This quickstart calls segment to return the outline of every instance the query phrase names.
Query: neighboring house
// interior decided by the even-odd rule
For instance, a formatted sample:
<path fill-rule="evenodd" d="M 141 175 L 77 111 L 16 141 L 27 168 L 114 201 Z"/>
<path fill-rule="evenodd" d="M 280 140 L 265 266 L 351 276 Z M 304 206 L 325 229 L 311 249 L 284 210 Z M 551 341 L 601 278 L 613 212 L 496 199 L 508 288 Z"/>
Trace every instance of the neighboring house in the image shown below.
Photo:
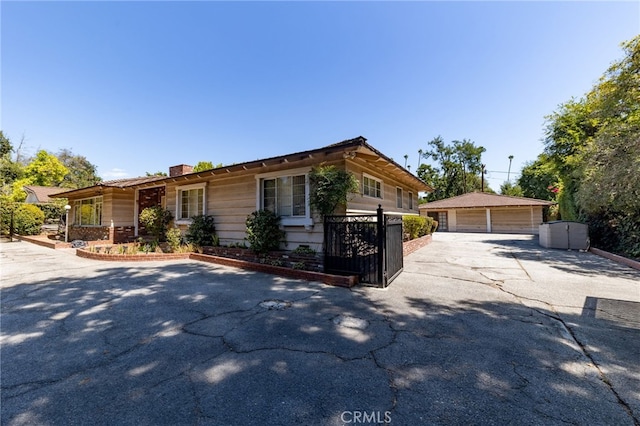
<path fill-rule="evenodd" d="M 543 221 L 543 208 L 556 203 L 537 199 L 473 192 L 454 197 L 419 205 L 420 215 L 431 217 L 438 221 L 438 231 L 466 232 L 511 233 L 539 234 L 539 226 Z"/>
<path fill-rule="evenodd" d="M 55 201 L 49 196 L 68 190 L 67 188 L 54 187 L 36 186 L 31 185 L 27 186 L 22 186 L 27 195 L 25 202 L 30 204 L 49 203 Z"/>
<path fill-rule="evenodd" d="M 333 165 L 353 173 L 360 183 L 360 193 L 352 195 L 345 209 L 335 214 L 374 214 L 379 204 L 387 214 L 418 215 L 418 192 L 433 190 L 397 163 L 369 145 L 362 136 L 318 149 L 231 165 L 194 173 L 192 166 L 180 165 L 170 168 L 169 177 L 157 176 L 102 182 L 95 186 L 69 191 L 55 196 L 68 198 L 71 206 L 69 239 L 127 241 L 145 233 L 138 220 L 140 212 L 146 207 L 159 205 L 169 210 L 174 216 L 174 225 L 186 231 L 192 217 L 199 214 L 213 215 L 221 244 L 244 243 L 246 236 L 246 219 L 254 210 L 269 209 L 279 215 L 286 234 L 287 248 L 292 249 L 302 244 L 320 250 L 324 238 L 322 219 L 311 211 L 309 193 L 309 173 L 312 167 L 322 164 Z"/>

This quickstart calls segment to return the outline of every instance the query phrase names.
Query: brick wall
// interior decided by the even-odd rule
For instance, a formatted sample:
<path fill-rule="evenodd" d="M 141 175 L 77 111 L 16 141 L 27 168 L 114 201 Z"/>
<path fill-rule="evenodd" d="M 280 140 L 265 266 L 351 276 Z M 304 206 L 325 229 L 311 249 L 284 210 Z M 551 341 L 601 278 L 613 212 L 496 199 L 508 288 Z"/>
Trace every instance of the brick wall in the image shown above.
<path fill-rule="evenodd" d="M 68 240 L 71 241 L 77 240 L 90 241 L 102 241 L 112 243 L 119 243 L 131 241 L 135 238 L 135 229 L 133 226 L 121 227 L 116 227 L 112 228 L 103 226 L 97 226 L 87 227 L 70 225 Z"/>
<path fill-rule="evenodd" d="M 323 262 L 323 258 L 321 253 L 311 254 L 299 254 L 297 253 L 277 251 L 270 252 L 264 255 L 259 255 L 253 252 L 249 249 L 229 247 L 205 247 L 203 250 L 204 254 L 237 259 L 255 263 L 259 263 L 277 266 L 292 268 L 303 265 L 305 270 L 311 271 L 322 272 L 324 267 Z"/>
<path fill-rule="evenodd" d="M 432 242 L 432 235 L 427 235 L 422 237 L 413 240 L 407 241 L 403 243 L 403 256 L 407 256 L 410 254 L 427 245 Z"/>

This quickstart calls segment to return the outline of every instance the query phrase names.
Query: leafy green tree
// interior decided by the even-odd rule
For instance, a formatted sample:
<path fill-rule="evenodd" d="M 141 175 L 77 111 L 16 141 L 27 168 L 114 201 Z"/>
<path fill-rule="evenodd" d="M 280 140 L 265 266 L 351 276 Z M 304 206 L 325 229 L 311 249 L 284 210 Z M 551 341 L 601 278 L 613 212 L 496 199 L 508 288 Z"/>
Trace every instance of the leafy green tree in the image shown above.
<path fill-rule="evenodd" d="M 323 216 L 330 215 L 334 213 L 338 207 L 345 207 L 348 201 L 348 195 L 359 192 L 359 182 L 353 174 L 345 170 L 340 169 L 333 165 L 322 165 L 313 167 L 309 175 L 311 189 L 310 200 L 311 207 Z"/>
<path fill-rule="evenodd" d="M 484 147 L 475 145 L 471 140 L 454 141 L 450 144 L 446 144 L 442 138 L 439 136 L 428 142 L 429 148 L 421 153 L 426 160 L 430 160 L 436 164 L 423 163 L 419 165 L 417 172 L 418 177 L 434 188 L 434 192 L 427 194 L 427 201 L 433 201 L 451 197 L 474 191 L 479 191 L 483 187 L 481 178 L 482 166 L 481 155 L 486 151 Z"/>
<path fill-rule="evenodd" d="M 559 178 L 558 187 L 558 198 L 560 213 L 563 219 L 577 218 L 589 222 L 592 245 L 634 257 L 640 257 L 640 180 L 640 123 L 640 35 L 622 45 L 625 54 L 624 58 L 613 63 L 589 93 L 578 101 L 574 99 L 564 104 L 548 118 L 545 137 L 545 152 L 553 164 Z"/>
<path fill-rule="evenodd" d="M 57 155 L 57 157 L 64 166 L 68 169 L 68 173 L 63 179 L 60 186 L 67 188 L 82 188 L 95 185 L 101 181 L 101 179 L 97 174 L 97 167 L 91 163 L 83 156 L 73 154 L 71 150 L 63 149 Z"/>
<path fill-rule="evenodd" d="M 158 171 L 154 173 L 146 172 L 146 176 L 148 177 L 155 176 L 167 176 L 169 175 L 165 172 L 161 171 Z"/>
<path fill-rule="evenodd" d="M 554 165 L 547 154 L 541 153 L 535 161 L 527 163 L 523 169 L 520 176 L 517 181 L 517 185 L 522 189 L 522 194 L 526 197 L 552 201 L 556 201 L 556 196 L 559 191 L 559 177 Z"/>
<path fill-rule="evenodd" d="M 522 189 L 519 185 L 515 185 L 510 182 L 506 181 L 501 185 L 500 189 L 500 193 L 503 195 L 514 196 L 522 197 L 523 193 Z"/>
<path fill-rule="evenodd" d="M 57 157 L 44 150 L 39 150 L 35 157 L 26 167 L 24 171 L 26 177 L 32 185 L 47 186 L 59 186 L 69 171 Z"/>
<path fill-rule="evenodd" d="M 11 142 L 0 129 L 0 194 L 8 196 L 12 194 L 12 184 L 17 180 L 23 178 L 24 173 L 22 165 L 12 160 L 11 155 L 13 151 L 13 146 Z"/>
<path fill-rule="evenodd" d="M 209 161 L 199 161 L 194 167 L 193 172 L 198 172 L 208 170 L 210 170 L 214 168 L 213 163 Z"/>
<path fill-rule="evenodd" d="M 0 130 L 0 156 L 3 157 L 7 155 L 10 155 L 13 150 L 13 147 L 10 141 L 4 134 L 2 130 Z"/>

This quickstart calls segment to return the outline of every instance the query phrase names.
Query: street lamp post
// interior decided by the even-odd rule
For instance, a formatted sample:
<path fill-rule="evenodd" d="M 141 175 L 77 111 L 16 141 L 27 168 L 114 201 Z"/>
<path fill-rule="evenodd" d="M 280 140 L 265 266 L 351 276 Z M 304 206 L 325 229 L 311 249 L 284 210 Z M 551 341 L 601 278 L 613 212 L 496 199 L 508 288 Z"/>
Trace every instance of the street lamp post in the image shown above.
<path fill-rule="evenodd" d="M 68 242 L 69 216 L 69 212 L 71 208 L 71 206 L 67 204 L 67 205 L 64 206 L 65 210 L 65 243 Z"/>
<path fill-rule="evenodd" d="M 509 162 L 508 176 L 507 181 L 510 182 L 510 174 L 511 164 L 514 157 L 513 155 L 510 155 L 508 156 Z"/>

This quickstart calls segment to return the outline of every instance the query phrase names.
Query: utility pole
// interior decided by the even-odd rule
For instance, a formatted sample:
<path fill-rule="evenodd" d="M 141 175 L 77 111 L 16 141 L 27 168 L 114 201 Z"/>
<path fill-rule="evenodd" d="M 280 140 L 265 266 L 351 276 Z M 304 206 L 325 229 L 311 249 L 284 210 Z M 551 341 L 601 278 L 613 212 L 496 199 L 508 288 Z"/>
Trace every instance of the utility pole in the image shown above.
<path fill-rule="evenodd" d="M 508 157 L 509 161 L 508 176 L 507 181 L 510 182 L 509 176 L 510 178 L 510 172 L 512 161 L 514 157 L 513 155 L 509 155 Z"/>
<path fill-rule="evenodd" d="M 485 164 L 481 164 L 481 176 L 482 174 L 481 181 L 481 192 L 485 193 L 484 192 L 484 180 L 485 168 Z"/>

